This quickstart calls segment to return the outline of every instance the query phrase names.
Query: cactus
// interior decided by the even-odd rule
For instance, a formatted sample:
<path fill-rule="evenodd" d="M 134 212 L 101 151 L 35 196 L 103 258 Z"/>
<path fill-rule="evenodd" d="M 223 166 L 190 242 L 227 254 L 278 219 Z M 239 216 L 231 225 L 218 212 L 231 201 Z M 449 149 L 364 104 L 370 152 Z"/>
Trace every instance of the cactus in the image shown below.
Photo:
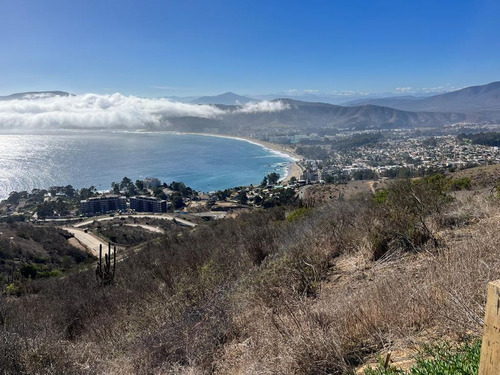
<path fill-rule="evenodd" d="M 101 285 L 108 285 L 112 283 L 114 279 L 116 266 L 116 246 L 114 246 L 113 251 L 113 263 L 111 266 L 111 244 L 109 241 L 108 246 L 108 252 L 104 258 L 104 266 L 102 260 L 102 245 L 100 245 L 99 250 L 99 261 L 96 268 L 96 278 L 100 286 Z"/>

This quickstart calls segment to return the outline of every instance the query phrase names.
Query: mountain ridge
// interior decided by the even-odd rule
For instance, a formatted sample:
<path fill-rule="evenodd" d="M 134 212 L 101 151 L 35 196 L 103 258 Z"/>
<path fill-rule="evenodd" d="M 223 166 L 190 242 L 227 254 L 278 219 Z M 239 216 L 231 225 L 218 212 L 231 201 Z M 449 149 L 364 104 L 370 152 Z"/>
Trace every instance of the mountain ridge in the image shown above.
<path fill-rule="evenodd" d="M 288 108 L 280 111 L 268 112 L 259 111 L 242 113 L 238 110 L 239 106 L 217 106 L 226 110 L 226 114 L 216 119 L 208 119 L 188 117 L 170 118 L 169 123 L 177 130 L 199 132 L 209 128 L 217 128 L 222 133 L 230 133 L 236 130 L 245 131 L 261 130 L 266 131 L 270 128 L 296 128 L 301 129 L 327 127 L 332 128 L 350 128 L 359 130 L 366 129 L 400 128 L 436 127 L 449 125 L 460 122 L 488 123 L 488 120 L 481 115 L 475 114 L 432 112 L 413 112 L 398 110 L 393 108 L 370 105 L 351 107 L 342 106 L 318 102 L 307 102 L 284 98 L 272 100 L 274 102 L 283 102 Z"/>
<path fill-rule="evenodd" d="M 74 96 L 73 94 L 63 91 L 31 91 L 27 92 L 14 93 L 6 96 L 0 96 L 0 100 L 27 100 L 34 99 L 47 98 L 57 96 Z"/>
<path fill-rule="evenodd" d="M 260 100 L 244 96 L 239 95 L 232 92 L 226 92 L 220 95 L 210 96 L 203 96 L 196 99 L 190 101 L 190 103 L 195 104 L 214 104 L 231 105 L 246 104 L 252 102 L 259 102 Z"/>
<path fill-rule="evenodd" d="M 500 80 L 483 85 L 470 86 L 462 89 L 446 93 L 423 98 L 411 99 L 412 100 L 394 97 L 359 100 L 345 103 L 343 105 L 350 106 L 364 104 L 382 105 L 401 110 L 419 112 L 425 111 L 432 112 L 441 112 L 482 113 L 487 116 L 489 111 L 500 112 Z"/>

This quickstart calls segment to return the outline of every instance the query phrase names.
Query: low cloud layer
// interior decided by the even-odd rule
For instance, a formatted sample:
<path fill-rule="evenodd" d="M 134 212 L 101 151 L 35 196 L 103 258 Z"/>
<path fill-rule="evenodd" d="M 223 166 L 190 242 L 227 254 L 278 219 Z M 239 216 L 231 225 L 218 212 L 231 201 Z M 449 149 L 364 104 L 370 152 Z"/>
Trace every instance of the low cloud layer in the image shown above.
<path fill-rule="evenodd" d="M 53 129 L 72 128 L 94 129 L 111 128 L 127 128 L 131 129 L 142 128 L 149 125 L 160 126 L 168 123 L 168 118 L 183 117 L 193 117 L 213 119 L 222 117 L 230 113 L 212 105 L 198 105 L 171 101 L 167 99 L 155 99 L 126 96 L 120 94 L 106 95 L 86 94 L 77 96 L 32 97 L 27 100 L 18 100 L 0 101 L 0 129 L 19 130 Z M 286 109 L 286 104 L 279 102 L 262 102 L 258 103 L 249 103 L 233 111 L 240 113 L 273 112 Z"/>
<path fill-rule="evenodd" d="M 285 110 L 290 109 L 290 107 L 287 103 L 280 101 L 264 101 L 260 102 L 250 102 L 235 110 L 234 113 L 242 113 L 249 114 L 253 113 L 272 112 L 277 112 Z"/>

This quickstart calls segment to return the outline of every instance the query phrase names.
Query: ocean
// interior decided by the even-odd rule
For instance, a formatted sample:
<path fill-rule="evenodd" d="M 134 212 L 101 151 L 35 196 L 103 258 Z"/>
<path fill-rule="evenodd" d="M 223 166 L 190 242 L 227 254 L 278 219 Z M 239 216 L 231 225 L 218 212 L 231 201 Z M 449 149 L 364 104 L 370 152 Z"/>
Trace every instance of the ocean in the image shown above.
<path fill-rule="evenodd" d="M 230 138 L 185 134 L 167 133 L 110 132 L 69 132 L 53 134 L 8 134 L 0 135 L 0 200 L 7 198 L 11 191 L 30 191 L 35 188 L 44 188 L 71 185 L 75 188 L 95 186 L 100 191 L 109 190 L 112 182 L 120 182 L 125 175 L 134 181 L 148 177 L 157 177 L 163 182 L 181 181 L 195 190 L 207 192 L 233 187 L 260 183 L 265 175 L 275 171 L 284 177 L 292 159 L 288 156 L 247 141 Z"/>

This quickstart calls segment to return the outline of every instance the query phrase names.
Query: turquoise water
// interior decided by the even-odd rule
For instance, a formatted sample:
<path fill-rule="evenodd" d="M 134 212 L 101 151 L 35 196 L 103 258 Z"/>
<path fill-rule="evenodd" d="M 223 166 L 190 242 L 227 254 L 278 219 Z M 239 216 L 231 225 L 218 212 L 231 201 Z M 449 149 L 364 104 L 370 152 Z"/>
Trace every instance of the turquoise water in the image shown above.
<path fill-rule="evenodd" d="M 259 145 L 236 139 L 195 135 L 164 133 L 154 133 L 98 132 L 99 133 L 33 134 L 16 134 L 0 135 L 0 199 L 5 199 L 11 191 L 30 190 L 34 188 L 46 188 L 57 185 L 71 185 L 76 188 L 88 187 L 93 185 L 99 190 L 109 190 L 112 181 L 119 182 L 125 175 L 133 180 L 149 177 L 157 177 L 163 182 L 181 181 L 194 189 L 206 192 L 243 185 L 258 184 L 264 176 L 271 172 L 276 172 L 284 176 L 291 160 L 288 156 L 266 149 Z"/>

